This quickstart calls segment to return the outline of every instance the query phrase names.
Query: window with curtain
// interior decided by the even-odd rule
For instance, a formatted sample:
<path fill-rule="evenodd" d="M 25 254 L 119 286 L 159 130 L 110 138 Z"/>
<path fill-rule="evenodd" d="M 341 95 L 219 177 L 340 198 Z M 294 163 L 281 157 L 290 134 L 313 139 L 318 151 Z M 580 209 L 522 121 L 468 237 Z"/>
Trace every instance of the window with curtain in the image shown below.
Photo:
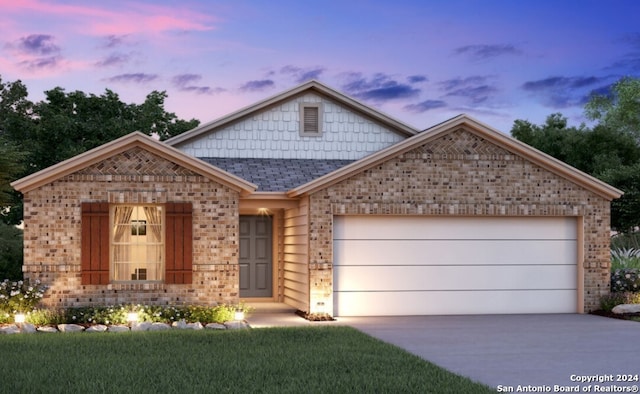
<path fill-rule="evenodd" d="M 113 205 L 112 210 L 112 231 L 111 242 L 112 254 L 112 281 L 163 281 L 165 272 L 163 229 L 164 215 L 163 206 L 157 205 Z"/>

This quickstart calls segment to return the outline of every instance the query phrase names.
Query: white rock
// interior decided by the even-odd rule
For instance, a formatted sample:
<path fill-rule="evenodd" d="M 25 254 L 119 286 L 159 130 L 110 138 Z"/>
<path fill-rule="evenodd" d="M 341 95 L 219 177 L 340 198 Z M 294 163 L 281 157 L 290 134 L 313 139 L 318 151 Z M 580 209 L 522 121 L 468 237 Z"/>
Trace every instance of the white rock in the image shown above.
<path fill-rule="evenodd" d="M 224 326 L 228 329 L 243 329 L 250 328 L 250 326 L 244 321 L 229 321 L 224 323 Z"/>
<path fill-rule="evenodd" d="M 20 322 L 19 327 L 22 333 L 34 333 L 36 332 L 36 328 L 33 324 L 27 323 L 21 323 Z"/>
<path fill-rule="evenodd" d="M 188 326 L 185 320 L 183 319 L 180 320 L 172 323 L 172 327 L 174 328 L 181 329 L 187 329 L 188 327 Z"/>
<path fill-rule="evenodd" d="M 209 323 L 204 327 L 207 329 L 220 330 L 224 330 L 228 328 L 223 324 L 215 323 L 214 323 Z"/>
<path fill-rule="evenodd" d="M 640 313 L 640 304 L 622 304 L 615 306 L 612 310 L 612 312 L 616 314 L 636 313 Z"/>
<path fill-rule="evenodd" d="M 97 325 L 93 325 L 89 327 L 84 331 L 88 332 L 103 332 L 107 331 L 108 327 L 104 325 L 98 324 Z"/>
<path fill-rule="evenodd" d="M 18 327 L 14 324 L 10 325 L 8 325 L 6 326 L 0 327 L 0 334 L 16 334 L 20 333 L 20 328 Z"/>
<path fill-rule="evenodd" d="M 133 323 L 131 326 L 131 331 L 149 331 L 151 326 L 152 326 L 152 323 L 148 322 L 141 322 L 139 323 Z"/>
<path fill-rule="evenodd" d="M 187 325 L 187 329 L 197 330 L 201 330 L 204 328 L 202 324 L 200 322 L 196 322 L 194 323 L 188 323 Z"/>
<path fill-rule="evenodd" d="M 108 327 L 108 332 L 128 332 L 130 328 L 124 325 L 112 325 Z"/>
<path fill-rule="evenodd" d="M 153 322 L 149 328 L 149 331 L 156 331 L 167 330 L 171 329 L 171 326 L 169 324 L 158 322 Z"/>
<path fill-rule="evenodd" d="M 59 332 L 56 327 L 48 326 L 40 326 L 42 327 L 38 327 L 37 330 L 38 332 L 47 333 L 57 333 Z"/>
<path fill-rule="evenodd" d="M 59 324 L 57 327 L 60 332 L 81 332 L 85 330 L 86 329 L 82 326 L 74 324 Z"/>

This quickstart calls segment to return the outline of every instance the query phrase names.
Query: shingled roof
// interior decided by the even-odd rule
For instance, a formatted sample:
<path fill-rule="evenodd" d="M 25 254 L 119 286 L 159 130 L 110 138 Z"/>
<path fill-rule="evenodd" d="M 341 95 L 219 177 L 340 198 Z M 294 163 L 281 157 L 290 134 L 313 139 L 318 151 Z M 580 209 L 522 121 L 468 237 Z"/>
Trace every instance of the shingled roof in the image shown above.
<path fill-rule="evenodd" d="M 327 174 L 353 162 L 353 160 L 329 160 L 307 159 L 283 159 L 261 158 L 200 158 L 201 160 L 259 186 L 257 191 L 284 192 L 307 183 L 319 177 Z"/>

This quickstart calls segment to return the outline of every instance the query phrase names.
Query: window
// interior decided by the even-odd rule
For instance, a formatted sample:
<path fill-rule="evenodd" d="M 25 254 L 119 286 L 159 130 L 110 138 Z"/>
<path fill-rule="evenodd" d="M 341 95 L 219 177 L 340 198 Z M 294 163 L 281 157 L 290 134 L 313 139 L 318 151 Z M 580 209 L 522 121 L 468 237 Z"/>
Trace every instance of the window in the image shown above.
<path fill-rule="evenodd" d="M 167 284 L 192 284 L 192 258 L 193 238 L 192 204 L 180 202 L 150 205 L 137 205 L 109 204 L 105 202 L 82 203 L 81 264 L 81 284 L 86 285 L 101 285 L 137 281 L 163 281 Z"/>
<path fill-rule="evenodd" d="M 300 113 L 300 136 L 318 136 L 322 135 L 322 103 L 300 103 L 299 109 Z"/>
<path fill-rule="evenodd" d="M 112 226 L 111 249 L 112 262 L 111 279 L 116 282 L 127 281 L 162 281 L 164 277 L 164 238 L 163 233 L 164 211 L 163 207 L 158 205 L 113 205 L 112 210 Z"/>

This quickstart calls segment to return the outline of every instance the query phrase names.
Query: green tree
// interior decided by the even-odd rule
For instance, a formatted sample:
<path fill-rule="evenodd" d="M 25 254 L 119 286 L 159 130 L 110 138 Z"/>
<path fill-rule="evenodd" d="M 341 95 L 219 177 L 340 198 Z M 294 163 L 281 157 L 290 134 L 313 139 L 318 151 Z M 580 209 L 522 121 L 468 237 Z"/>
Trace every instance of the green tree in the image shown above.
<path fill-rule="evenodd" d="M 17 227 L 0 222 L 0 280 L 6 279 L 15 280 L 22 279 L 23 249 L 23 231 Z"/>
<path fill-rule="evenodd" d="M 46 91 L 44 100 L 35 103 L 29 102 L 26 86 L 20 81 L 3 83 L 0 78 L 0 196 L 9 189 L 9 181 L 31 174 L 132 132 L 139 131 L 148 135 L 154 135 L 163 140 L 182 133 L 197 126 L 200 121 L 193 119 L 187 121 L 180 119 L 173 113 L 166 111 L 164 107 L 167 96 L 166 92 L 154 91 L 147 95 L 145 101 L 140 104 L 124 103 L 116 93 L 108 89 L 101 95 L 87 94 L 81 91 L 66 92 L 63 88 L 59 87 Z M 14 191 L 9 197 L 11 209 L 2 209 L 2 218 L 7 223 L 18 224 L 22 218 L 22 197 Z M 7 201 L 0 198 L 0 207 L 7 207 Z"/>
<path fill-rule="evenodd" d="M 591 120 L 598 121 L 599 124 L 620 132 L 634 136 L 636 141 L 640 141 L 640 79 L 637 78 L 625 77 L 616 82 L 611 88 L 611 94 L 605 95 L 598 94 L 592 96 L 585 106 L 585 114 Z"/>

